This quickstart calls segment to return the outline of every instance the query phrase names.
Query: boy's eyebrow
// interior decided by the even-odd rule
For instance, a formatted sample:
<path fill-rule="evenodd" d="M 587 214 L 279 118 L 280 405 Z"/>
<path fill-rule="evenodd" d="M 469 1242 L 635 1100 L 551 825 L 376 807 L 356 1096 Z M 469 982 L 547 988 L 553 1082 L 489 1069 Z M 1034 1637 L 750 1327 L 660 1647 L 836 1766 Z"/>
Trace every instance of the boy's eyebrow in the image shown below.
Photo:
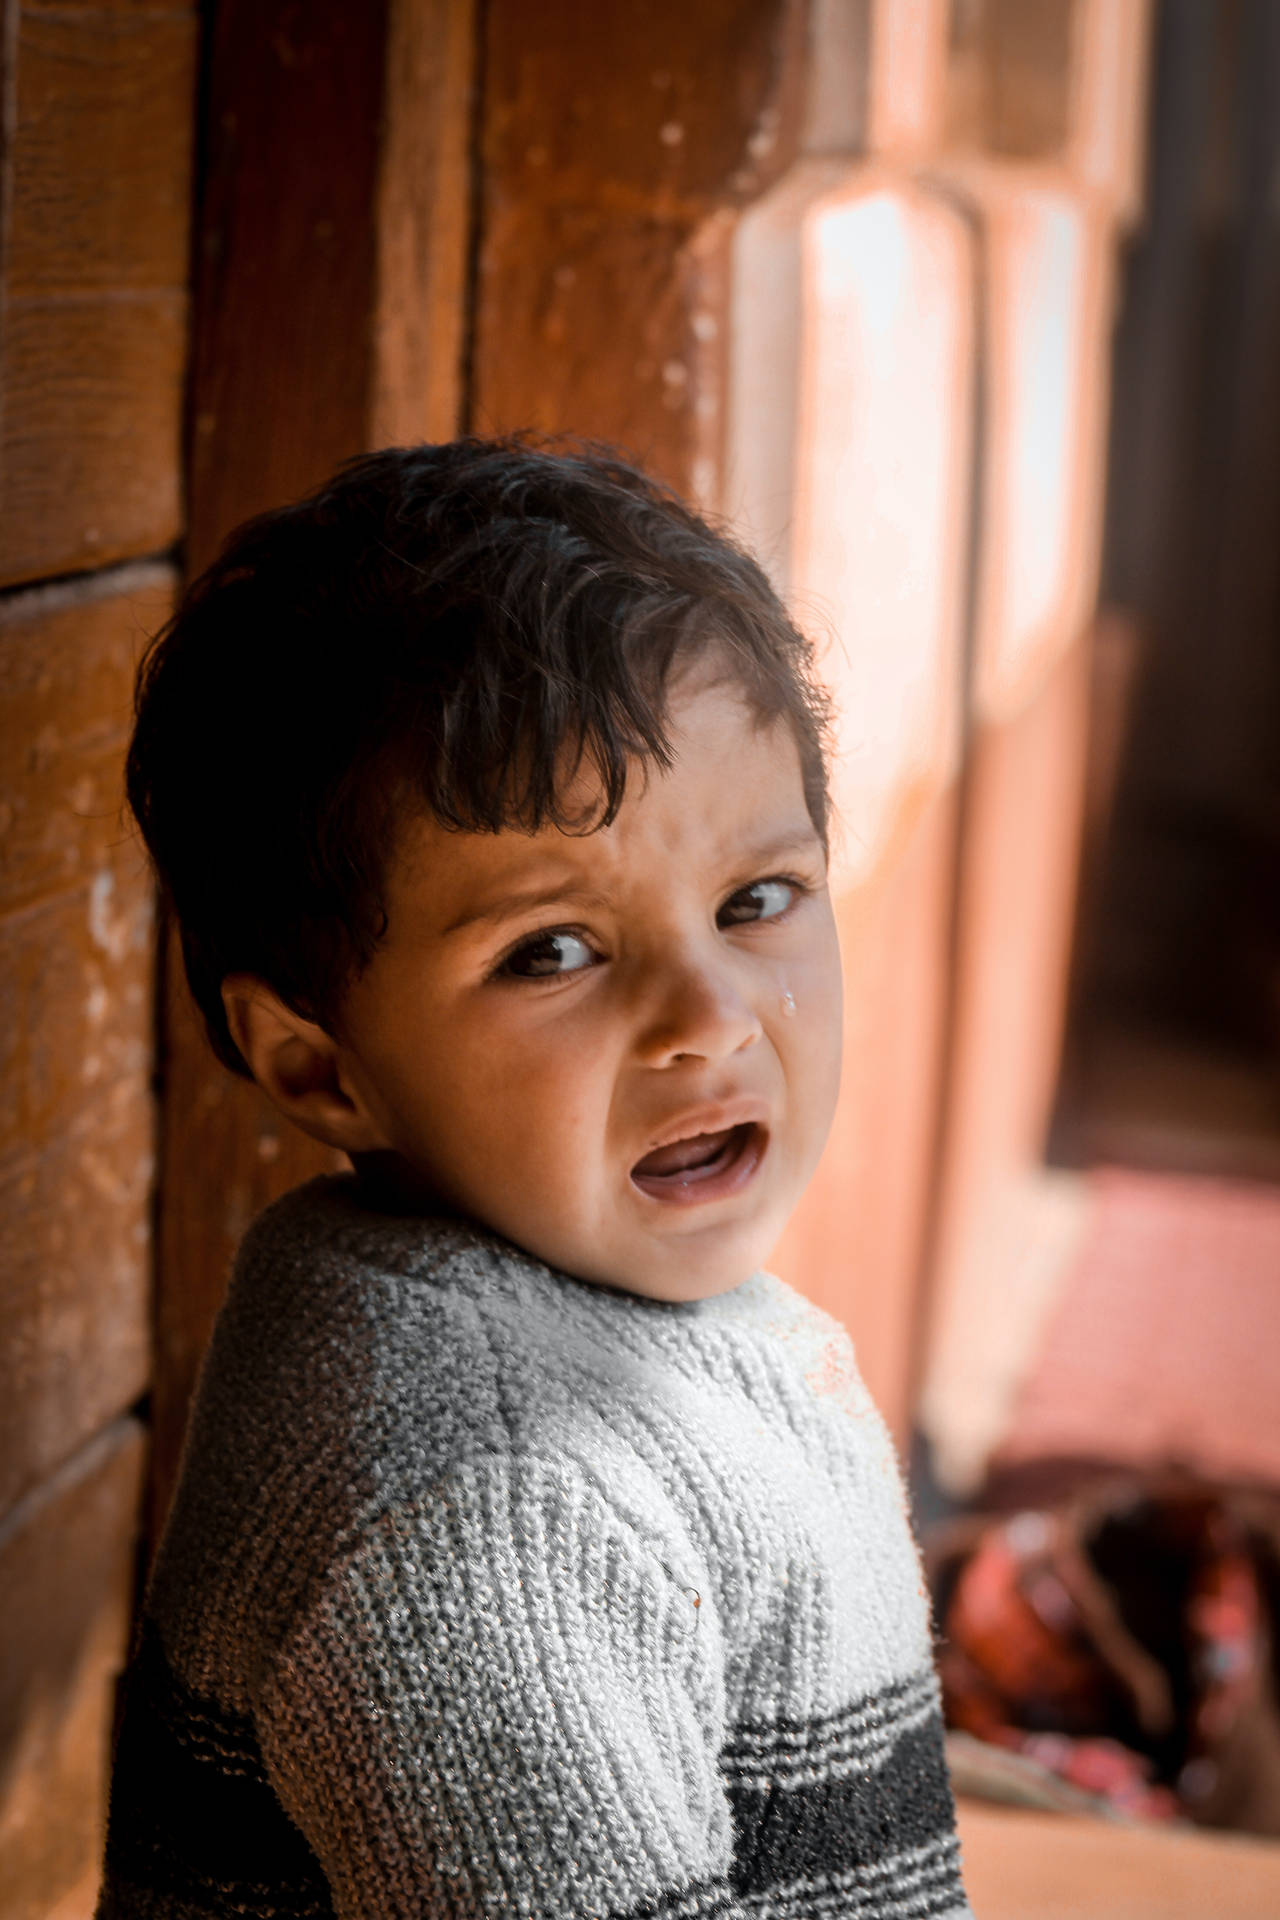
<path fill-rule="evenodd" d="M 597 891 L 568 884 L 553 884 L 512 889 L 461 915 L 443 929 L 445 937 L 480 923 L 498 922 L 519 912 L 556 904 L 572 904 L 580 906 L 600 906 L 606 904 L 606 896 Z"/>
<path fill-rule="evenodd" d="M 744 877 L 754 869 L 763 878 L 763 871 L 775 863 L 784 861 L 787 856 L 821 854 L 825 865 L 826 851 L 820 836 L 811 823 L 764 837 L 758 841 L 735 851 L 732 864 Z"/>
<path fill-rule="evenodd" d="M 746 849 L 741 858 L 744 864 L 767 863 L 788 853 L 812 851 L 815 847 L 823 851 L 822 839 L 811 822 L 761 841 Z"/>
<path fill-rule="evenodd" d="M 442 930 L 445 938 L 478 924 L 499 922 L 517 913 L 544 906 L 569 905 L 584 907 L 607 906 L 609 896 L 597 890 L 566 882 L 514 887 L 461 914 Z M 823 845 L 811 823 L 764 839 L 740 852 L 735 863 L 743 871 L 766 865 L 790 853 L 809 852 Z"/>

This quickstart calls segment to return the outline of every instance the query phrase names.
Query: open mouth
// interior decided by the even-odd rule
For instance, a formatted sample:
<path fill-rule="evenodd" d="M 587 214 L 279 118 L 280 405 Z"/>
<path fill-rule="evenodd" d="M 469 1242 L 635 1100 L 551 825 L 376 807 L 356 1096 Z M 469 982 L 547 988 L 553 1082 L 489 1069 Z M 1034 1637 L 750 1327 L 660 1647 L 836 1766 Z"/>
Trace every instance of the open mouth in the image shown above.
<path fill-rule="evenodd" d="M 764 1128 L 752 1121 L 716 1132 L 700 1133 L 668 1144 L 645 1155 L 631 1170 L 631 1180 L 642 1192 L 659 1199 L 680 1204 L 701 1203 L 736 1191 L 752 1178 L 763 1156 L 768 1139 Z"/>

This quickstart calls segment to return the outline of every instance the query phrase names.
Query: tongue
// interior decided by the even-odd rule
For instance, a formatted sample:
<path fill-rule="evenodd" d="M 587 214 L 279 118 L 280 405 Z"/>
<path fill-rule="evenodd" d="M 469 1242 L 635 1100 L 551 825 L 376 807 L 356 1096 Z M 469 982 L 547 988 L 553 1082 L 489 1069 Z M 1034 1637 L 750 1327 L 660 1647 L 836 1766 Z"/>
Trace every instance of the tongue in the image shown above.
<path fill-rule="evenodd" d="M 632 1172 L 647 1177 L 658 1177 L 680 1173 L 715 1159 L 729 1142 L 735 1130 L 731 1128 L 714 1133 L 704 1133 L 671 1143 L 653 1151 L 638 1162 Z"/>

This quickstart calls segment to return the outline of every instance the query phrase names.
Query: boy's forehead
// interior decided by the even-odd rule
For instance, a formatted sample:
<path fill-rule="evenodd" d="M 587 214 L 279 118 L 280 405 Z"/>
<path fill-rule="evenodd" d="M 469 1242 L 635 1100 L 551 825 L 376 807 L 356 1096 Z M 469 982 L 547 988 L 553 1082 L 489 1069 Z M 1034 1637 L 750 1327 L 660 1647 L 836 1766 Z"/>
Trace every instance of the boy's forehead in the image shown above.
<path fill-rule="evenodd" d="M 601 781 L 593 768 L 583 765 L 561 796 L 567 818 L 585 823 L 579 831 L 548 823 L 533 831 L 513 826 L 494 832 L 448 828 L 428 813 L 415 811 L 401 825 L 387 878 L 387 907 L 390 921 L 411 919 L 442 934 L 522 906 L 572 895 L 582 901 L 601 897 L 635 852 L 638 826 L 655 794 L 677 800 L 696 784 L 696 805 L 677 805 L 661 814 L 662 831 L 642 837 L 646 873 L 699 860 L 797 849 L 819 841 L 805 802 L 799 752 L 789 727 L 781 720 L 761 726 L 740 698 L 709 688 L 673 716 L 674 765 L 669 771 L 639 760 L 630 765 L 621 810 L 611 825 L 600 825 Z"/>

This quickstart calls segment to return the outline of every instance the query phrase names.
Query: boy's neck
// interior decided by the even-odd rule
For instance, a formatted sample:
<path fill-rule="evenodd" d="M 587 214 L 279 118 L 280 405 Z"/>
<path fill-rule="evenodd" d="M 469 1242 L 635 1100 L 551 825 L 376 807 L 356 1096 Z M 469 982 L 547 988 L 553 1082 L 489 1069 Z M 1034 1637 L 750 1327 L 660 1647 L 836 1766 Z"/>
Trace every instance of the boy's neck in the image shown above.
<path fill-rule="evenodd" d="M 379 1212 L 436 1217 L 460 1217 L 457 1210 L 400 1155 L 388 1149 L 349 1154 L 353 1169 L 359 1181 L 362 1197 Z"/>

